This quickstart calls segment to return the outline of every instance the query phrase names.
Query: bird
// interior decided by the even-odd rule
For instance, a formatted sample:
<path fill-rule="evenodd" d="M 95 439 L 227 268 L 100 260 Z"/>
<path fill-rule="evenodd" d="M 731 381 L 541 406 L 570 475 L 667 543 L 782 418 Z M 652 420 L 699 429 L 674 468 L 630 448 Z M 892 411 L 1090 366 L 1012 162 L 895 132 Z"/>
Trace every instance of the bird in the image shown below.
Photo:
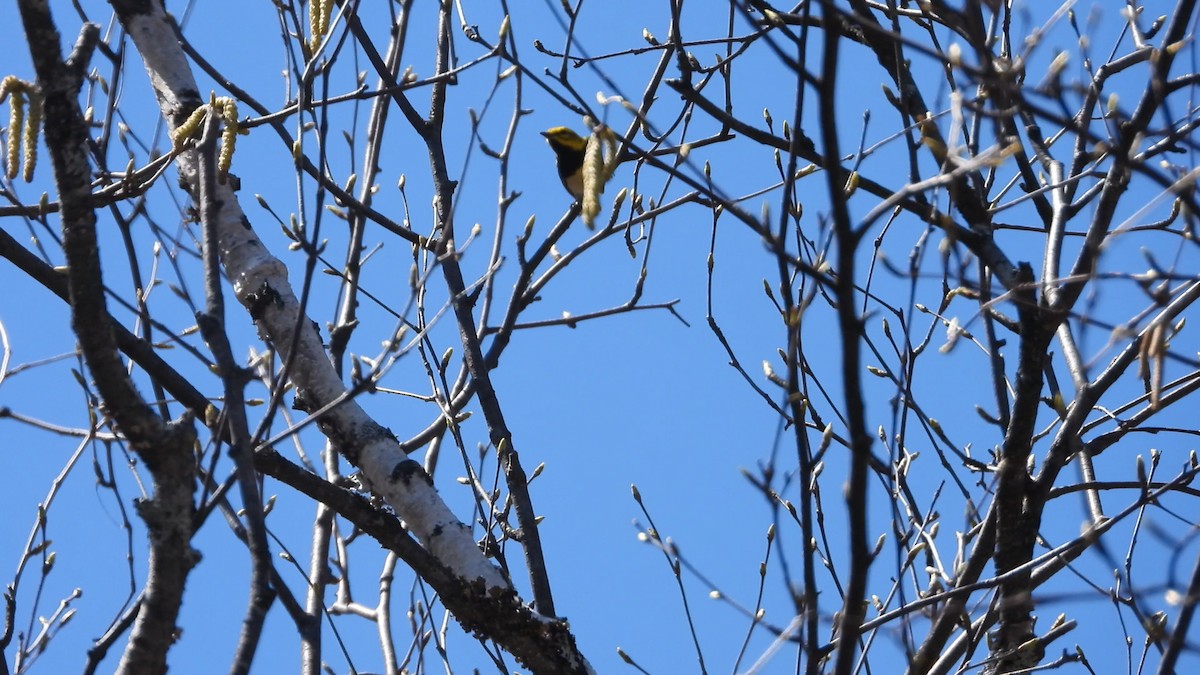
<path fill-rule="evenodd" d="M 541 133 L 546 139 L 556 156 L 557 169 L 561 182 L 569 194 L 577 201 L 582 201 L 584 193 L 583 166 L 588 141 L 569 128 L 562 126 L 555 126 Z"/>

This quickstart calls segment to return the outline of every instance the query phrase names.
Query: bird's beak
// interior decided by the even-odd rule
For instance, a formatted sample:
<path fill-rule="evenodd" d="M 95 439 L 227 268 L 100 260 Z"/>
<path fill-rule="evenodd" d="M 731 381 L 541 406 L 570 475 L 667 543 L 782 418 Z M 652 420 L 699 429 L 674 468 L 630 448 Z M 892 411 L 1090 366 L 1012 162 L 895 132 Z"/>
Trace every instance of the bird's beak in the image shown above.
<path fill-rule="evenodd" d="M 538 132 L 544 137 L 549 138 L 549 136 L 548 132 L 542 131 L 544 132 Z"/>

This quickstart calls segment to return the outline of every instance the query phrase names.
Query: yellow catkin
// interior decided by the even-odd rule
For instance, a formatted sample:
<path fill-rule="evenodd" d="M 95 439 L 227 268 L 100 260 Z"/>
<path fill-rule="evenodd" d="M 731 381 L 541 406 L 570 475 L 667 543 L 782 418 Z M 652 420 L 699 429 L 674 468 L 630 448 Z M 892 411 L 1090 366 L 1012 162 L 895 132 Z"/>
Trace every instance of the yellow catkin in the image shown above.
<path fill-rule="evenodd" d="M 227 97 L 217 98 L 217 107 L 220 111 L 224 127 L 222 134 L 222 144 L 218 161 L 218 174 L 222 180 L 227 176 L 232 161 L 232 157 L 236 143 L 236 138 L 239 132 L 239 127 L 236 102 L 232 99 Z"/>
<path fill-rule="evenodd" d="M 600 210 L 600 197 L 617 164 L 617 147 L 615 134 L 607 126 L 600 126 L 588 137 L 583 167 L 583 184 L 584 192 L 581 204 L 581 215 L 588 228 L 594 228 L 594 221 Z"/>
<path fill-rule="evenodd" d="M 315 52 L 328 32 L 333 8 L 336 3 L 332 0 L 311 0 L 309 8 L 310 38 L 309 47 L 311 52 Z"/>
<path fill-rule="evenodd" d="M 324 4 L 323 0 L 311 0 L 309 4 L 309 15 L 310 43 L 313 48 L 318 44 L 321 33 L 321 23 L 324 12 Z"/>
<path fill-rule="evenodd" d="M 194 137 L 208 112 L 208 106 L 198 106 L 191 114 L 186 121 L 171 132 L 174 149 L 179 150 L 187 139 Z"/>
<path fill-rule="evenodd" d="M 10 179 L 15 178 L 18 172 L 19 161 L 21 156 L 21 140 L 23 133 L 25 100 L 22 91 L 8 91 L 11 98 L 10 105 L 10 115 L 8 133 L 8 142 L 6 162 L 6 176 Z"/>
<path fill-rule="evenodd" d="M 32 182 L 33 177 L 37 162 L 37 136 L 43 116 L 43 100 L 40 92 L 32 91 L 29 98 L 29 112 L 24 126 L 23 149 L 23 180 L 27 183 Z"/>
<path fill-rule="evenodd" d="M 223 181 L 228 174 L 236 144 L 236 137 L 241 133 L 236 102 L 232 98 L 212 96 L 208 104 L 196 108 L 184 123 L 171 132 L 173 146 L 176 151 L 181 150 L 187 139 L 195 137 L 198 133 L 202 124 L 209 114 L 216 115 L 223 123 L 221 146 L 218 155 L 218 178 Z"/>
<path fill-rule="evenodd" d="M 321 7 L 322 11 L 321 16 L 321 35 L 324 36 L 328 33 L 331 21 L 332 11 L 337 4 L 332 0 L 325 0 Z"/>
<path fill-rule="evenodd" d="M 588 137 L 582 170 L 583 174 L 583 198 L 581 203 L 582 219 L 589 228 L 594 228 L 594 219 L 600 213 L 599 197 L 603 190 L 603 143 L 595 133 Z"/>

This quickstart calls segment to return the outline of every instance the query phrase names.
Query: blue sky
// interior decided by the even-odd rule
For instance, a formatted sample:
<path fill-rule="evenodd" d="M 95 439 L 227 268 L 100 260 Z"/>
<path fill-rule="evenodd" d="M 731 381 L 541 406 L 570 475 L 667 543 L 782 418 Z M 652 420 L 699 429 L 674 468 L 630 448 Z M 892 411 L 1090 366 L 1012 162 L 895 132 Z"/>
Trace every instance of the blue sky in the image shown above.
<path fill-rule="evenodd" d="M 771 514 L 763 498 L 743 476 L 780 446 L 780 471 L 794 470 L 795 457 L 776 415 L 736 372 L 706 323 L 707 260 L 713 222 L 705 211 L 695 208 L 672 211 L 655 222 L 643 302 L 679 301 L 677 311 L 690 327 L 664 311 L 637 312 L 579 324 L 518 332 L 494 376 L 525 469 L 547 465 L 532 487 L 557 605 L 599 673 L 621 669 L 618 646 L 651 672 L 694 670 L 695 657 L 675 582 L 662 555 L 637 539 L 634 521 L 646 522 L 629 489 L 635 483 L 660 530 L 731 599 L 753 607 Z M 38 598 L 36 568 L 24 572 L 17 629 L 25 630 L 33 602 L 44 616 L 76 586 L 84 589 L 74 619 L 61 630 L 34 670 L 51 673 L 76 668 L 130 593 L 122 517 L 139 490 L 120 450 L 92 443 L 66 475 L 47 522 L 57 562 Z M 250 565 L 244 549 L 215 515 L 195 539 L 204 557 L 189 582 L 172 672 L 203 673 L 225 667 L 236 643 Z M 774 260 L 754 233 L 724 217 L 716 231 L 713 312 L 750 375 L 771 392 L 759 365 L 766 359 L 778 369 L 784 331 L 762 284 L 776 276 Z M 484 235 L 467 249 L 463 266 L 479 275 L 486 261 L 496 216 L 497 163 L 467 144 L 468 109 L 479 113 L 481 139 L 497 148 L 514 105 L 511 80 L 488 102 L 495 61 L 462 75 L 447 104 L 447 152 L 460 184 L 456 216 L 460 233 L 479 222 Z M 269 3 L 172 6 L 198 50 L 270 108 L 284 105 L 282 42 Z M 528 218 L 536 215 L 535 236 L 544 235 L 569 205 L 539 131 L 563 123 L 584 131 L 579 118 L 527 80 L 509 180 L 519 195 L 508 213 L 507 261 L 498 274 L 497 297 L 504 300 L 517 270 L 512 241 Z M 0 450 L 11 469 L 0 498 L 0 571 L 15 568 L 39 504 L 79 442 L 5 419 Z M 974 413 L 974 403 L 994 406 L 983 352 L 964 342 L 946 355 L 923 356 L 914 388 L 955 443 L 984 461 L 1000 437 Z M 632 259 L 618 236 L 589 251 L 555 280 L 522 319 L 539 320 L 620 306 L 633 294 L 647 249 L 643 241 Z M 261 237 L 288 263 L 294 283 L 304 275 L 303 254 L 288 252 L 275 220 L 252 199 L 259 194 L 281 215 L 298 209 L 289 151 L 269 129 L 261 128 L 240 139 L 233 171 L 242 179 L 242 206 Z M 15 365 L 68 355 L 75 349 L 65 305 L 6 265 L 0 267 L 0 312 Z M 71 373 L 78 360 L 70 357 L 7 377 L 0 384 L 0 406 L 67 427 L 85 423 L 85 400 Z M 395 182 L 405 175 L 409 217 L 418 233 L 430 230 L 427 155 L 393 110 L 375 207 L 400 219 L 405 208 Z M 871 109 L 867 146 L 892 136 L 897 118 L 879 93 L 886 76 L 865 53 L 845 48 L 845 87 L 837 91 L 845 153 L 857 147 L 864 110 Z M 643 47 L 642 28 L 664 38 L 667 7 L 627 1 L 586 5 L 580 23 L 580 43 L 592 55 Z M 1126 660 L 1118 611 L 1085 585 L 1069 575 L 1059 588 L 1083 627 L 1050 650 L 1081 643 L 1094 667 Z M 751 622 L 726 604 L 709 598 L 709 586 L 686 574 L 684 581 L 708 669 L 731 671 Z M 771 107 L 777 126 L 791 115 L 794 86 L 764 49 L 739 64 L 733 88 L 741 116 L 759 125 L 763 107 Z M 774 180 L 772 151 L 737 140 L 692 155 L 693 170 L 711 159 L 714 180 L 730 194 L 743 194 Z M 302 566 L 282 572 L 300 590 L 311 531 L 312 503 L 268 479 L 263 492 L 278 499 L 267 525 Z M 365 271 L 362 285 L 397 309 L 406 305 L 411 252 L 403 242 L 375 230 L 366 246 L 383 245 Z M 550 2 L 511 7 L 521 58 L 537 76 L 559 64 L 530 46 L 535 38 L 557 51 L 563 37 Z M 596 91 L 637 100 L 655 58 L 626 56 L 598 62 L 622 91 L 616 93 L 587 68 L 572 71 L 571 82 L 589 103 Z M 814 369 L 839 403 L 835 314 L 817 302 L 804 324 Z M 141 142 L 150 142 L 156 109 L 131 46 L 120 106 Z M 260 672 L 290 672 L 298 665 L 299 649 L 285 612 L 273 608 L 258 663 Z M 429 405 L 377 393 L 360 402 L 403 439 L 431 422 Z M 822 481 L 833 551 L 843 556 L 845 455 L 831 451 Z M 361 673 L 381 668 L 372 624 L 343 616 L 335 623 Z M 383 556 L 376 544 L 361 538 L 353 546 L 355 599 L 371 605 Z M 1108 475 L 1128 478 L 1136 455 L 1158 446 L 1175 467 L 1193 446 L 1177 435 L 1134 446 L 1100 467 Z M 395 323 L 366 300 L 351 351 L 372 357 Z M 471 494 L 454 479 L 464 471 L 447 443 L 436 478 L 443 497 L 467 520 Z M 893 386 L 866 375 L 869 427 L 894 430 Z M 903 219 L 885 232 L 875 225 L 888 258 L 900 265 L 926 231 Z M 101 220 L 109 284 L 128 296 L 127 260 L 111 221 Z M 1093 311 L 1120 320 L 1145 303 L 1126 282 L 1112 281 Z M 1124 264 L 1147 247 L 1169 257 L 1176 243 L 1120 239 L 1103 261 L 1115 270 L 1144 270 L 1144 263 Z M 768 621 L 785 626 L 793 614 L 777 563 L 769 568 L 763 603 Z M 156 315 L 177 331 L 191 323 L 190 310 L 163 283 L 150 296 Z M 179 231 L 179 192 L 169 176 L 147 205 L 167 231 Z M 822 175 L 800 182 L 807 236 L 817 238 L 825 201 Z M 418 11 L 407 57 L 419 77 L 431 73 L 429 16 Z M 945 484 L 938 499 L 945 556 L 963 519 L 963 499 Z M 864 161 L 862 173 L 897 181 L 907 168 L 894 141 Z M 1073 502 L 1048 516 L 1045 533 L 1054 545 L 1076 535 L 1084 512 Z M 427 394 L 424 370 L 414 353 L 398 363 L 383 385 Z M 1073 50 L 1075 40 L 1060 21 L 1033 52 L 1028 72 L 1043 72 L 1056 46 Z M 262 349 L 247 316 L 231 303 L 229 321 L 235 355 Z M 309 315 L 322 327 L 334 317 L 336 286 L 317 275 Z M 330 134 L 330 160 L 341 181 L 361 162 L 361 142 L 348 151 L 339 131 Z M 490 667 L 486 657 L 452 626 L 449 637 L 455 668 Z M 932 447 L 912 447 L 930 467 L 912 477 L 928 501 L 944 480 Z M 492 3 L 466 4 L 467 20 L 493 41 L 501 16 Z M 1013 257 L 1041 264 L 1038 237 L 1010 234 L 1002 242 Z M 1093 29 L 1093 43 L 1107 49 L 1119 27 L 1117 5 L 1105 7 Z M 320 223 L 334 261 L 344 255 L 342 222 L 325 213 Z M 891 504 L 876 484 L 872 487 L 872 532 L 887 532 Z M 0 54 L 0 72 L 32 77 L 23 45 Z M 881 295 L 905 303 L 909 285 L 879 270 L 873 288 Z M 369 104 L 344 103 L 331 111 L 333 125 L 363 124 Z M 175 350 L 166 356 L 213 392 L 220 391 L 195 360 Z M 723 17 L 686 21 L 689 40 L 722 35 Z M 116 466 L 121 499 L 96 485 L 92 462 Z M 870 592 L 886 595 L 895 541 L 889 538 Z M 151 236 L 142 220 L 134 235 L 144 274 L 154 269 Z M 404 638 L 410 576 L 397 576 L 397 639 Z M 798 528 L 781 527 L 777 541 L 798 574 Z M 1079 569 L 1102 588 L 1113 584 L 1108 562 L 1088 559 Z M 946 330 L 931 316 L 916 314 L 912 332 L 932 331 L 931 352 L 941 345 Z M 1168 555 L 1162 542 L 1144 533 L 1137 544 L 1149 567 Z M 971 330 L 981 330 L 976 305 L 960 299 L 949 309 Z M 446 319 L 431 333 L 437 352 L 461 345 Z M 33 186 L 17 186 L 26 204 L 51 185 L 45 159 Z M 353 88 L 347 75 L 368 66 L 344 57 L 332 92 Z M 78 25 L 68 3 L 54 5 L 67 44 Z M 768 649 L 770 636 L 755 630 L 740 669 Z M 487 437 L 478 415 L 463 426 L 468 452 Z M 747 211 L 778 213 L 778 192 L 745 203 Z M 894 632 L 876 637 L 877 670 L 897 645 Z M 657 195 L 664 177 L 648 170 L 636 177 L 645 194 Z M 1087 351 L 1103 363 L 1107 336 L 1098 331 L 1087 336 Z M 558 246 L 565 253 L 592 234 L 577 223 Z M 189 290 L 200 292 L 198 269 L 186 255 L 180 258 Z M 664 88 L 657 123 L 666 124 L 679 102 Z M 606 198 L 636 178 L 628 165 L 617 172 Z M 788 672 L 795 655 L 785 650 L 763 672 Z M 603 114 L 617 130 L 628 124 L 628 114 L 612 105 Z M 1120 562 L 1134 532 L 1114 536 L 1112 558 Z M 936 302 L 941 278 L 931 276 L 916 287 Z M 477 57 L 480 48 L 456 37 L 460 62 Z M 298 437 L 311 457 L 320 453 L 320 439 L 308 431 Z M 940 270 L 934 233 L 922 270 Z M 23 242 L 30 236 L 14 218 L 0 224 Z M 1196 556 L 1192 542 L 1177 569 L 1185 579 Z M 822 598 L 823 622 L 837 606 L 830 585 Z M 336 673 L 351 667 L 330 648 L 325 659 Z M 944 83 L 926 92 L 942 110 L 947 101 Z M 868 332 L 881 340 L 883 313 L 868 318 Z M 713 126 L 698 115 L 690 139 L 704 136 Z M 1112 84 L 1133 97 L 1141 84 L 1132 78 Z M 694 50 L 705 65 L 722 49 L 716 45 Z M 19 26 L 13 7 L 3 6 L 0 25 Z M 1043 630 L 1064 604 L 1040 608 Z M 156 276 L 178 285 L 163 255 Z M 1195 270 L 1195 252 L 1183 250 L 1180 270 Z M 135 552 L 145 535 L 131 514 Z M 444 290 L 430 290 L 429 307 L 445 302 Z M 92 20 L 107 20 L 104 4 L 94 2 Z M 424 90 L 411 93 L 419 111 L 427 107 Z M 1130 199 L 1129 216 L 1154 195 Z M 862 218 L 874 203 L 864 199 L 852 215 Z M 109 162 L 119 171 L 125 160 L 115 150 Z M 1183 413 L 1163 420 L 1189 426 Z M 1163 527 L 1187 534 L 1167 517 Z M 936 78 L 929 63 L 915 66 Z"/>

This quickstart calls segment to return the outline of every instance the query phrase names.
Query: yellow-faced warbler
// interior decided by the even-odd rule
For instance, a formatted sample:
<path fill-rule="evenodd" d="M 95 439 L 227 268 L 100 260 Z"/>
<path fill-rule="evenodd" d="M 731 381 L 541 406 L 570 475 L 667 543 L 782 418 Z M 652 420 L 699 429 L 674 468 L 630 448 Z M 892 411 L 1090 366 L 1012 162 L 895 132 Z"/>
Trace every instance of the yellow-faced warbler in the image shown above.
<path fill-rule="evenodd" d="M 584 192 L 583 175 L 583 169 L 587 140 L 580 136 L 568 127 L 558 126 L 550 129 L 542 133 L 556 156 L 558 174 L 563 185 L 568 192 L 575 200 L 582 200 Z"/>
<path fill-rule="evenodd" d="M 589 228 L 593 227 L 594 221 L 600 210 L 599 198 L 619 161 L 617 136 L 606 126 L 600 124 L 586 140 L 567 127 L 554 127 L 542 133 L 555 153 L 560 180 L 566 189 L 580 204 L 582 218 Z"/>

